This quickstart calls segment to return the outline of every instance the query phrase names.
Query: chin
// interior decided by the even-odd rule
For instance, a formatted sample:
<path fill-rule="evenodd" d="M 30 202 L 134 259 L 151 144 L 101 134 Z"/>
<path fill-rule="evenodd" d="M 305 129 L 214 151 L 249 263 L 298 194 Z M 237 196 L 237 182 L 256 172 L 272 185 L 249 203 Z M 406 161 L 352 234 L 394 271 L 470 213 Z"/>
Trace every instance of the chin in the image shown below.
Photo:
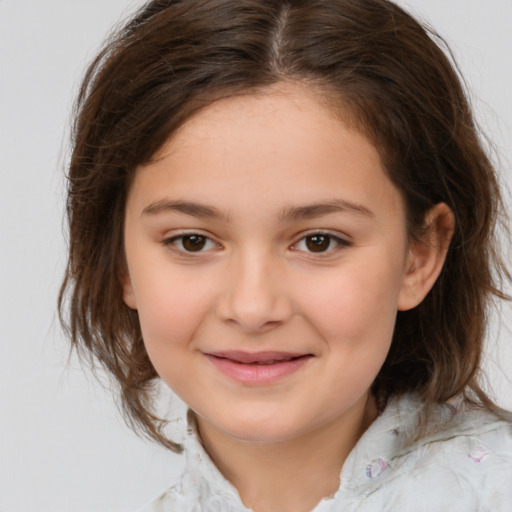
<path fill-rule="evenodd" d="M 270 417 L 265 416 L 261 417 L 251 417 L 243 418 L 237 417 L 236 422 L 231 421 L 227 421 L 222 424 L 218 423 L 212 425 L 218 430 L 222 432 L 226 435 L 241 442 L 259 444 L 273 444 L 291 441 L 306 433 L 310 430 L 316 428 L 312 425 L 305 425 L 283 412 L 274 414 Z"/>

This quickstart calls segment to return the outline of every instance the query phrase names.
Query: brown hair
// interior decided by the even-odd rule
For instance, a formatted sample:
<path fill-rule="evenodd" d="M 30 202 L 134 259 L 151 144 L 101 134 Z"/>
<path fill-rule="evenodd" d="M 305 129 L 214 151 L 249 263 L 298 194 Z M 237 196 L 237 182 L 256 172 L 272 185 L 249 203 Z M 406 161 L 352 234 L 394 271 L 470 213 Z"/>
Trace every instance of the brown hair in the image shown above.
<path fill-rule="evenodd" d="M 335 108 L 341 104 L 350 111 L 353 122 L 376 144 L 389 177 L 402 193 L 406 205 L 410 237 L 421 238 L 425 213 L 436 203 L 446 202 L 455 214 L 456 227 L 442 274 L 425 300 L 415 309 L 398 314 L 391 350 L 372 388 L 381 398 L 412 391 L 418 392 L 427 404 L 442 403 L 461 394 L 492 409 L 493 404 L 477 382 L 486 324 L 486 312 L 492 295 L 506 299 L 499 286 L 511 277 L 497 252 L 496 230 L 502 206 L 496 175 L 479 139 L 463 87 L 442 46 L 442 40 L 388 0 L 153 0 L 147 4 L 111 38 L 87 71 L 76 104 L 73 145 L 68 178 L 69 261 L 59 300 L 61 318 L 78 352 L 103 365 L 119 386 L 123 408 L 133 427 L 176 451 L 179 447 L 163 436 L 162 422 L 154 412 L 154 387 L 158 377 L 147 355 L 141 335 L 137 313 L 123 303 L 120 276 L 124 264 L 123 231 L 125 201 L 136 167 L 147 163 L 168 138 L 191 115 L 219 98 L 258 92 L 279 81 L 302 83 L 317 93 L 318 100 Z"/>

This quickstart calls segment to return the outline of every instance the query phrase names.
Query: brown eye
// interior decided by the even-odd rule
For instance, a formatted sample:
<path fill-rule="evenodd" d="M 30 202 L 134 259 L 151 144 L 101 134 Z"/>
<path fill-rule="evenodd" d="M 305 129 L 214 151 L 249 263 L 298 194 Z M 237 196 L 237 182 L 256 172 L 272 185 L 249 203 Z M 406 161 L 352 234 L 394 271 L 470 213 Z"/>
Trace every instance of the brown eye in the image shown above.
<path fill-rule="evenodd" d="M 198 252 L 205 248 L 207 242 L 207 238 L 203 236 L 199 235 L 189 235 L 181 237 L 182 243 L 183 248 L 189 252 Z"/>
<path fill-rule="evenodd" d="M 189 234 L 184 234 L 168 238 L 162 241 L 162 245 L 171 249 L 175 252 L 179 253 L 183 255 L 190 254 L 188 255 L 206 253 L 211 251 L 220 249 L 219 244 L 215 243 L 210 237 L 197 233 L 191 233 Z"/>
<path fill-rule="evenodd" d="M 305 244 L 307 248 L 310 252 L 323 252 L 329 249 L 331 242 L 331 236 L 325 235 L 317 234 L 319 235 L 313 235 L 305 237 Z"/>

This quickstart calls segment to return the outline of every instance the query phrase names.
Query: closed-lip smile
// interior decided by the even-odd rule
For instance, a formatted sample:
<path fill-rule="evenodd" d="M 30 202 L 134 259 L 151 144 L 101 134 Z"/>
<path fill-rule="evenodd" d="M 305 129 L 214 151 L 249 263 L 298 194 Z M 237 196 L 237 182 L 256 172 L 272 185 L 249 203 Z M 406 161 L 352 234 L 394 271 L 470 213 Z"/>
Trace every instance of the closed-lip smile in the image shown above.
<path fill-rule="evenodd" d="M 204 354 L 220 372 L 232 379 L 240 383 L 254 386 L 274 383 L 297 371 L 309 361 L 314 356 L 309 353 L 297 353 L 277 351 L 247 352 L 243 351 L 217 351 L 213 352 L 204 352 Z"/>

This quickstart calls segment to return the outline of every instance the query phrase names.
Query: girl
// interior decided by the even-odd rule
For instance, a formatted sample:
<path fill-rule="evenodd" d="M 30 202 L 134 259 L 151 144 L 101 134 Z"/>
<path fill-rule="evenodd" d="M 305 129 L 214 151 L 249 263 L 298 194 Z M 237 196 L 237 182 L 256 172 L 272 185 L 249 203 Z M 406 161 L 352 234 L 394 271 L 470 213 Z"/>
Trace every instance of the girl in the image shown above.
<path fill-rule="evenodd" d="M 501 290 L 510 276 L 498 253 L 495 235 L 502 208 L 496 175 L 478 137 L 465 94 L 438 38 L 388 0 L 155 0 L 146 4 L 111 40 L 89 68 L 79 94 L 69 178 L 70 255 L 60 303 L 73 345 L 105 366 L 119 386 L 125 410 L 136 428 L 173 450 L 185 452 L 186 469 L 179 482 L 144 511 L 442 511 L 509 511 L 512 506 L 512 429 L 509 415 L 493 404 L 478 382 L 487 307 L 492 297 L 508 298 Z M 155 384 L 160 378 L 189 405 L 189 433 L 183 446 L 167 438 L 155 409 Z"/>

